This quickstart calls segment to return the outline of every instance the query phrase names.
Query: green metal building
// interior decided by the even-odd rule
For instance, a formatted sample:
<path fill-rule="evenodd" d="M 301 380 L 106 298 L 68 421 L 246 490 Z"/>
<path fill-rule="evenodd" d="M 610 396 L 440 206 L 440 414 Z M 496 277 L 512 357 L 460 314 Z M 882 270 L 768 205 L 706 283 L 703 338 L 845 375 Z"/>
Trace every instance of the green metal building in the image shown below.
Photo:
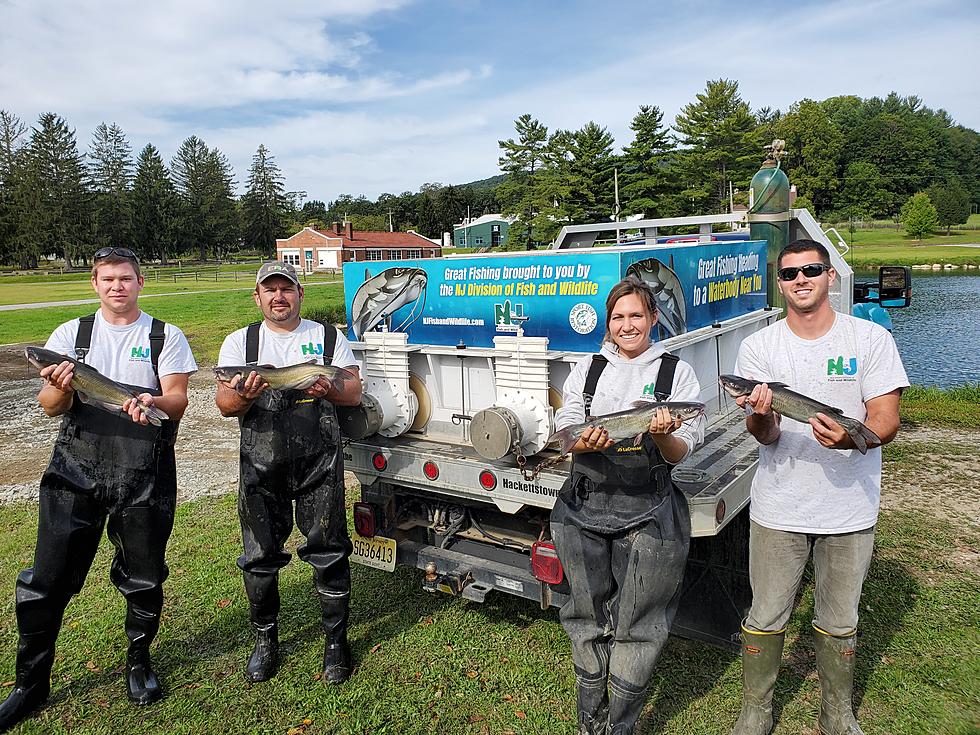
<path fill-rule="evenodd" d="M 499 214 L 487 214 L 471 220 L 464 220 L 462 224 L 454 225 L 453 238 L 453 246 L 470 248 L 499 247 L 506 241 L 507 232 L 514 219 L 506 218 Z"/>

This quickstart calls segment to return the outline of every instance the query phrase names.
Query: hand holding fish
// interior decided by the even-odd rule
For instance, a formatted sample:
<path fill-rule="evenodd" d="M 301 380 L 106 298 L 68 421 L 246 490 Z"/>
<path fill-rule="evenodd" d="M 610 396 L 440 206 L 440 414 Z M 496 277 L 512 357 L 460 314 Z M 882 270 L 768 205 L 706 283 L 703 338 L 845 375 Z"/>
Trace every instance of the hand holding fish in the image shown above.
<path fill-rule="evenodd" d="M 737 404 L 743 408 L 747 402 L 753 413 L 759 415 L 769 415 L 772 411 L 772 407 L 773 393 L 767 383 L 760 383 L 755 386 L 750 394 L 739 396 L 735 399 Z"/>
<path fill-rule="evenodd" d="M 137 396 L 129 399 L 124 402 L 121 409 L 132 418 L 133 422 L 145 426 L 151 424 L 145 411 L 149 407 L 154 407 L 154 395 L 145 392 Z"/>
<path fill-rule="evenodd" d="M 848 450 L 857 448 L 857 446 L 845 428 L 831 417 L 823 413 L 818 413 L 808 421 L 813 430 L 813 436 L 821 445 L 827 448 Z M 873 439 L 868 438 L 865 445 L 869 448 L 881 445 L 874 443 Z"/>
<path fill-rule="evenodd" d="M 270 386 L 259 373 L 251 371 L 246 378 L 237 373 L 230 381 L 221 381 L 229 388 L 236 391 L 244 400 L 252 401 Z"/>
<path fill-rule="evenodd" d="M 595 451 L 607 448 L 611 446 L 615 443 L 609 436 L 607 431 L 602 426 L 595 426 L 586 429 L 579 438 L 579 443 L 581 447 L 578 451 Z M 576 451 L 574 446 L 571 451 Z"/>
<path fill-rule="evenodd" d="M 45 381 L 46 385 L 54 388 L 64 393 L 71 393 L 73 389 L 70 384 L 73 377 L 73 363 L 69 361 L 64 361 L 55 365 L 49 365 L 40 370 L 40 375 Z"/>
<path fill-rule="evenodd" d="M 665 406 L 660 406 L 651 419 L 648 431 L 651 435 L 658 436 L 665 436 L 670 434 L 677 430 L 682 424 L 684 419 L 679 415 L 672 415 L 669 409 Z"/>

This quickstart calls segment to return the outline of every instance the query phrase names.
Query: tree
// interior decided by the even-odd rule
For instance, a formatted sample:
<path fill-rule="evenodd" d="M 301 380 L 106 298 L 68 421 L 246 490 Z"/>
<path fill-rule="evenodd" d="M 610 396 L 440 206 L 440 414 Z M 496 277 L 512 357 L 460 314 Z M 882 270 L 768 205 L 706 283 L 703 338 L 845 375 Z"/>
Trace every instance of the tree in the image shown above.
<path fill-rule="evenodd" d="M 941 184 L 935 184 L 927 189 L 926 193 L 936 210 L 938 224 L 946 229 L 946 235 L 950 234 L 951 226 L 966 223 L 971 212 L 970 199 L 969 194 L 958 180 L 953 179 Z"/>
<path fill-rule="evenodd" d="M 131 196 L 133 219 L 133 236 L 137 251 L 143 258 L 159 258 L 161 263 L 166 263 L 169 255 L 174 254 L 178 238 L 178 219 L 180 203 L 174 185 L 158 151 L 152 144 L 147 144 L 139 154 Z"/>
<path fill-rule="evenodd" d="M 614 195 L 613 170 L 617 161 L 613 153 L 614 138 L 608 131 L 591 120 L 570 136 L 568 150 L 569 190 L 566 196 L 566 206 L 573 214 L 569 219 L 573 224 L 577 224 L 608 219 L 614 214 Z"/>
<path fill-rule="evenodd" d="M 620 181 L 620 193 L 625 214 L 643 214 L 648 217 L 674 216 L 681 213 L 682 206 L 678 199 L 675 162 L 675 143 L 667 127 L 662 125 L 663 113 L 657 106 L 642 105 L 630 125 L 635 134 L 633 142 L 624 148 Z"/>
<path fill-rule="evenodd" d="M 420 234 L 431 237 L 435 235 L 439 227 L 435 205 L 431 196 L 427 193 L 422 193 L 419 197 L 416 210 L 415 219 L 415 223 Z"/>
<path fill-rule="evenodd" d="M 909 198 L 901 208 L 901 219 L 907 233 L 921 242 L 922 236 L 927 235 L 934 231 L 939 224 L 936 209 L 924 192 L 918 192 Z"/>
<path fill-rule="evenodd" d="M 238 214 L 234 200 L 234 184 L 231 167 L 226 158 L 216 149 L 209 149 L 204 142 L 195 136 L 191 136 L 183 142 L 172 160 L 171 169 L 175 185 L 181 201 L 180 216 L 180 240 L 184 248 L 198 248 L 200 260 L 206 260 L 209 252 L 218 258 L 230 245 L 238 241 Z"/>
<path fill-rule="evenodd" d="M 866 212 L 872 216 L 885 216 L 889 214 L 891 196 L 884 187 L 884 182 L 878 169 L 873 163 L 858 161 L 848 165 L 843 178 L 843 195 L 837 200 L 845 211 L 860 210 Z"/>
<path fill-rule="evenodd" d="M 19 157 L 27 127 L 16 115 L 5 110 L 0 110 L 0 262 L 13 262 L 16 258 L 16 224 L 14 204 L 15 177 L 17 173 Z"/>
<path fill-rule="evenodd" d="M 284 234 L 287 228 L 287 223 L 293 210 L 292 204 L 285 192 L 284 178 L 265 146 L 260 144 L 252 160 L 248 181 L 248 189 L 241 202 L 244 242 L 247 247 L 255 249 L 269 256 L 275 256 L 276 238 Z"/>
<path fill-rule="evenodd" d="M 132 212 L 129 198 L 133 177 L 133 164 L 131 147 L 121 129 L 114 123 L 108 126 L 103 121 L 95 130 L 89 152 L 87 169 L 90 188 L 93 193 L 93 226 L 96 246 L 117 246 L 132 247 Z"/>
<path fill-rule="evenodd" d="M 440 236 L 447 232 L 452 233 L 454 225 L 461 221 L 465 215 L 466 210 L 463 195 L 459 188 L 450 185 L 442 188 L 435 194 L 435 203 L 436 217 L 438 224 L 438 230 L 436 234 Z"/>
<path fill-rule="evenodd" d="M 85 186 L 84 158 L 79 154 L 74 131 L 70 129 L 64 119 L 54 113 L 43 113 L 32 130 L 29 142 L 23 152 L 23 164 L 18 166 L 13 198 L 17 227 L 16 246 L 21 267 L 35 267 L 41 255 L 61 255 L 69 268 L 84 259 L 91 250 L 90 230 L 91 224 L 89 194 Z"/>
<path fill-rule="evenodd" d="M 827 212 L 833 205 L 840 185 L 837 173 L 844 142 L 843 137 L 820 104 L 808 99 L 794 104 L 776 126 L 778 136 L 786 141 L 786 156 L 782 162 L 790 179 L 796 184 L 798 191 L 813 203 L 815 213 Z"/>
<path fill-rule="evenodd" d="M 738 82 L 730 80 L 720 79 L 707 82 L 705 92 L 696 96 L 697 101 L 684 106 L 676 119 L 674 128 L 681 136 L 680 142 L 685 148 L 680 159 L 685 197 L 690 199 L 695 210 L 711 209 L 718 212 L 726 209 L 730 182 L 742 189 L 746 189 L 762 152 L 756 149 L 754 135 L 756 123 L 748 104 L 738 95 Z"/>
<path fill-rule="evenodd" d="M 515 122 L 517 138 L 497 142 L 503 154 L 498 160 L 499 168 L 509 176 L 498 189 L 503 214 L 516 217 L 517 221 L 511 225 L 504 249 L 531 249 L 536 239 L 532 224 L 538 211 L 548 202 L 541 189 L 541 170 L 548 142 L 548 129 L 529 114 L 523 114 Z"/>

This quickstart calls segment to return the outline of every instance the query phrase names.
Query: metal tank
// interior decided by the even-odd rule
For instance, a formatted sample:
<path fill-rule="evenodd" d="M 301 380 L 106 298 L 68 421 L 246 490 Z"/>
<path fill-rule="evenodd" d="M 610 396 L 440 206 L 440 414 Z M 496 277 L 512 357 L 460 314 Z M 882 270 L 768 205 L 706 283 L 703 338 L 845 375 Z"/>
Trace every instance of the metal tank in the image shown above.
<path fill-rule="evenodd" d="M 753 203 L 748 214 L 750 225 L 750 240 L 767 240 L 767 295 L 770 306 L 781 308 L 785 305 L 776 282 L 776 263 L 778 254 L 788 242 L 790 213 L 789 208 L 789 181 L 785 173 L 781 170 L 780 161 L 784 151 L 784 140 L 774 140 L 767 157 L 761 168 L 754 176 L 750 185 Z"/>

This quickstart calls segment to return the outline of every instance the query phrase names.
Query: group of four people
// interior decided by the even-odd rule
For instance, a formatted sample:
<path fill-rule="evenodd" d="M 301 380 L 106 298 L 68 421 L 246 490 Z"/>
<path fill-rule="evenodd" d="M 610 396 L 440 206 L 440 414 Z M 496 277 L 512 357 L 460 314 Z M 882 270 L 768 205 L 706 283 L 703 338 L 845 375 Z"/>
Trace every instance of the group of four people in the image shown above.
<path fill-rule="evenodd" d="M 127 692 L 134 704 L 150 704 L 163 694 L 148 653 L 159 626 L 167 568 L 163 554 L 173 526 L 176 491 L 174 452 L 177 424 L 187 406 L 188 377 L 198 369 L 182 331 L 142 313 L 137 303 L 143 278 L 135 254 L 125 248 L 104 248 L 93 258 L 92 281 L 101 301 L 97 314 L 60 325 L 45 345 L 130 386 L 171 417 L 159 427 L 150 425 L 134 399 L 117 416 L 75 398 L 70 360 L 43 369 L 39 402 L 47 415 L 64 417 L 51 461 L 41 480 L 38 537 L 33 566 L 18 576 L 16 598 L 19 638 L 14 689 L 0 707 L 0 732 L 13 727 L 47 700 L 58 632 L 68 600 L 81 589 L 104 528 L 116 549 L 110 578 L 127 600 Z M 572 448 L 572 469 L 553 510 L 551 531 L 571 589 L 559 615 L 572 643 L 580 733 L 632 734 L 645 702 L 646 687 L 677 610 L 690 535 L 687 501 L 670 479 L 670 470 L 704 440 L 703 418 L 684 424 L 661 408 L 640 442 L 613 442 L 601 427 L 584 432 Z M 764 382 L 745 401 L 748 429 L 762 445 L 752 492 L 750 563 L 753 604 L 743 625 L 743 708 L 733 734 L 763 735 L 772 729 L 771 702 L 786 626 L 811 548 L 816 572 L 815 628 L 822 693 L 820 728 L 827 735 L 860 734 L 851 704 L 858 597 L 869 565 L 880 492 L 880 449 L 860 456 L 841 426 L 828 416 L 785 425 L 772 410 L 772 392 Z M 357 405 L 362 397 L 359 378 L 339 388 L 323 380 L 304 391 L 272 391 L 257 373 L 218 384 L 216 403 L 222 415 L 239 417 L 241 432 L 239 509 L 244 551 L 239 559 L 256 639 L 244 676 L 255 683 L 273 677 L 278 667 L 278 573 L 291 558 L 283 549 L 295 520 L 306 540 L 297 554 L 312 566 L 325 636 L 323 680 L 336 685 L 350 677 L 352 665 L 347 636 L 351 576 L 337 405 Z M 826 250 L 816 242 L 801 240 L 779 254 L 779 287 L 787 302 L 787 318 L 747 339 L 741 348 L 736 369 L 743 377 L 790 384 L 861 419 L 887 443 L 898 429 L 898 398 L 907 381 L 891 336 L 878 326 L 838 314 L 830 307 L 829 288 L 835 276 Z M 578 362 L 565 384 L 557 429 L 627 408 L 637 399 L 696 401 L 702 392 L 693 368 L 650 340 L 658 315 L 654 294 L 640 281 L 629 277 L 612 288 L 606 303 L 606 331 L 601 351 Z M 218 364 L 287 366 L 307 361 L 312 354 L 359 375 L 348 340 L 332 326 L 300 318 L 303 290 L 292 266 L 269 262 L 258 270 L 254 299 L 264 319 L 226 337 Z M 828 361 L 844 354 L 856 368 L 844 377 L 827 368 Z"/>

